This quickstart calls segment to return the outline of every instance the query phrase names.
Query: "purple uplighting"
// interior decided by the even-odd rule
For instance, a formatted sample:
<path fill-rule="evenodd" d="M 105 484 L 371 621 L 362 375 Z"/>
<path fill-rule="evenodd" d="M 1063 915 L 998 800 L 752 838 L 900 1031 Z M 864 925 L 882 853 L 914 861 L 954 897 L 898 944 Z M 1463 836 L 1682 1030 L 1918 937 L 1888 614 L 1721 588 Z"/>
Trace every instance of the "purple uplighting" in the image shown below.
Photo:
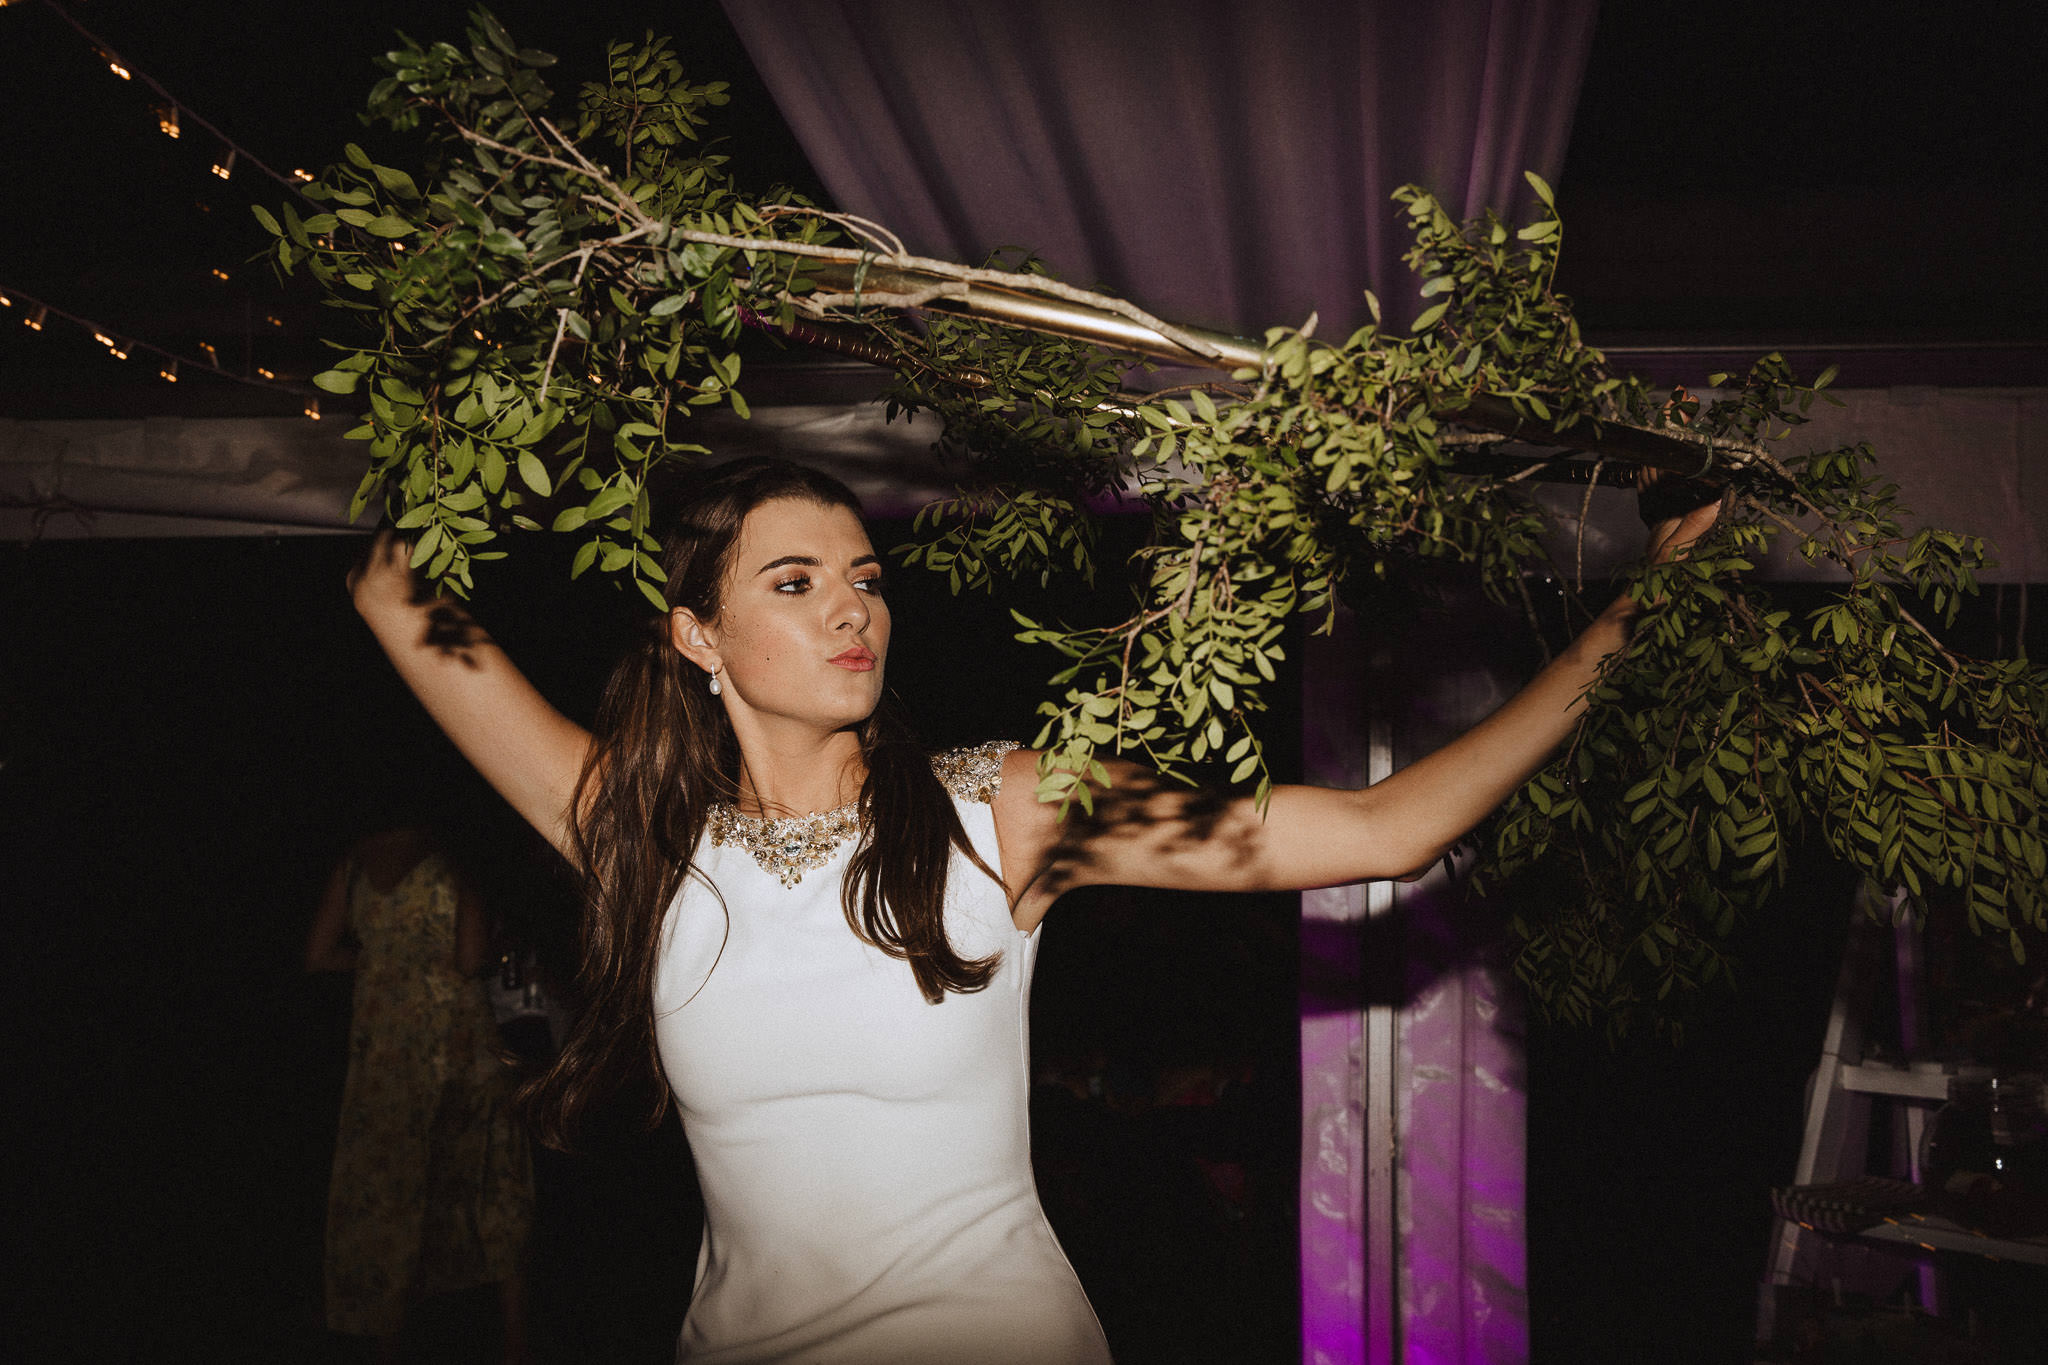
<path fill-rule="evenodd" d="M 1517 1363 L 1528 1358 L 1527 1266 L 1524 1233 L 1524 1073 L 1516 1002 L 1488 960 L 1485 927 L 1460 914 L 1441 868 L 1416 884 L 1334 888 L 1303 895 L 1301 1020 L 1302 1114 L 1301 1256 L 1303 1359 L 1310 1365 L 1390 1365 L 1394 1361 Z M 1499 690 L 1478 646 L 1452 644 L 1427 681 L 1391 680 L 1351 615 L 1342 612 L 1333 635 L 1309 637 L 1305 659 L 1304 758 L 1309 781 L 1352 785 L 1377 779 L 1498 704 Z"/>

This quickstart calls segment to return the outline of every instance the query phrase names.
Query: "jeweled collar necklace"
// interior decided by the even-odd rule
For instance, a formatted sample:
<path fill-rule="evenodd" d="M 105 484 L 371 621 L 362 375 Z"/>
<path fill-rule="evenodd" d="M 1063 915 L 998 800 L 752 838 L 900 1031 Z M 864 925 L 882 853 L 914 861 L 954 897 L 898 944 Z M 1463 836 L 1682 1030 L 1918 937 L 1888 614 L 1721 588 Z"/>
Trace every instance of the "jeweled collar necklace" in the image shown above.
<path fill-rule="evenodd" d="M 733 845 L 746 849 L 762 869 L 775 876 L 785 888 L 795 888 L 807 873 L 825 864 L 861 827 L 861 808 L 858 801 L 827 812 L 791 817 L 774 818 L 744 815 L 730 802 L 717 802 L 710 809 L 708 827 L 713 846 Z M 997 740 L 932 755 L 933 771 L 953 799 L 983 804 L 992 803 L 1000 789 L 1004 756 L 1018 745 L 1013 741 Z"/>
<path fill-rule="evenodd" d="M 730 803 L 721 802 L 711 806 L 709 822 L 710 839 L 715 846 L 733 845 L 747 850 L 761 868 L 775 876 L 785 888 L 795 888 L 807 873 L 824 865 L 860 827 L 860 806 L 857 801 L 830 811 L 800 816 L 775 818 L 745 815 Z"/>

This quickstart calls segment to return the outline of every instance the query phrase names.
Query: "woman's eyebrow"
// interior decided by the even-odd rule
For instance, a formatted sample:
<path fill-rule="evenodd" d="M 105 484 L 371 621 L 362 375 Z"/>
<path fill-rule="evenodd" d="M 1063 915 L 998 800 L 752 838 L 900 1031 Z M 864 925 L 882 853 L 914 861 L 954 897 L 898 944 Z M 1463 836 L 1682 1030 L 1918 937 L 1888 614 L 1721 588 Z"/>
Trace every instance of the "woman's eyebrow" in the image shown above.
<path fill-rule="evenodd" d="M 783 566 L 796 565 L 817 568 L 823 567 L 823 562 L 815 556 L 801 555 L 789 555 L 772 560 L 757 570 L 757 575 Z M 850 560 L 849 567 L 859 567 L 880 562 L 878 554 L 870 553 Z"/>

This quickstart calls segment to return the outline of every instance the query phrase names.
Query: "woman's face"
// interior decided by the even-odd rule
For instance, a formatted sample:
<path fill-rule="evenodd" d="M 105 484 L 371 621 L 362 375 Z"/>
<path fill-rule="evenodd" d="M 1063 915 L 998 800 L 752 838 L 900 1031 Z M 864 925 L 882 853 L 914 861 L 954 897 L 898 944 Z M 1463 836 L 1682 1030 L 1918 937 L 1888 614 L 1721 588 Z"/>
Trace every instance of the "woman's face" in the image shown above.
<path fill-rule="evenodd" d="M 799 499 L 778 499 L 757 506 L 743 522 L 723 584 L 718 615 L 701 632 L 714 654 L 708 659 L 685 649 L 700 666 L 715 662 L 725 702 L 735 722 L 789 720 L 824 729 L 844 728 L 867 719 L 880 700 L 891 627 L 890 613 L 882 595 L 882 567 L 857 516 L 848 509 Z"/>

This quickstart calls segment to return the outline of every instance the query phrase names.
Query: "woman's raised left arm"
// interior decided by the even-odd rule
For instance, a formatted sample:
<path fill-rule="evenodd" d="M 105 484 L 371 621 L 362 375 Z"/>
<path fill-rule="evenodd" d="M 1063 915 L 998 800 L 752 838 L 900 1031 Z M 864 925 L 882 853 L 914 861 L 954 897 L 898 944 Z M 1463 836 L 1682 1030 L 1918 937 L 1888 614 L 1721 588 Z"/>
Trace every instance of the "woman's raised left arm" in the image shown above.
<path fill-rule="evenodd" d="M 1034 798 L 1033 754 L 1020 750 L 1009 757 L 996 807 L 1005 867 L 1030 869 L 1033 878 L 1017 898 L 1017 923 L 1028 930 L 1060 892 L 1085 883 L 1108 883 L 1194 890 L 1298 889 L 1406 876 L 1426 869 L 1537 771 L 1576 725 L 1605 658 L 1625 646 L 1637 603 L 1620 596 L 1533 680 L 1487 718 L 1431 754 L 1360 790 L 1278 785 L 1263 819 L 1249 799 L 1220 797 L 1164 781 L 1134 764 L 1111 764 L 1112 783 L 1094 794 L 1095 812 L 1085 817 L 1071 811 L 1064 824 Z M 1673 559 L 1712 525 L 1718 506 L 1713 503 L 1658 527 L 1652 543 L 1657 560 Z"/>

